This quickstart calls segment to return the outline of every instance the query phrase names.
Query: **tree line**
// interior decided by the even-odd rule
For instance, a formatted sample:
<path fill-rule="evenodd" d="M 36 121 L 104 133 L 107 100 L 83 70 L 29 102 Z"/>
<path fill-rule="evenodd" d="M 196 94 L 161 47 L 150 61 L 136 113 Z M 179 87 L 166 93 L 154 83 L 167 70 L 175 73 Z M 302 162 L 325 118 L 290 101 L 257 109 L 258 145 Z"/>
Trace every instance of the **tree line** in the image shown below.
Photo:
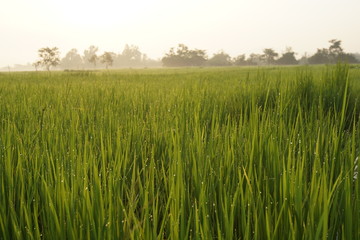
<path fill-rule="evenodd" d="M 118 68 L 125 67 L 157 67 L 161 65 L 158 61 L 148 58 L 146 54 L 142 53 L 137 46 L 126 44 L 122 52 L 117 54 L 113 52 L 106 51 L 99 55 L 99 48 L 93 45 L 85 50 L 82 55 L 75 48 L 70 50 L 63 58 L 60 58 L 60 50 L 56 47 L 51 48 L 47 47 L 39 49 L 38 52 L 39 59 L 32 64 L 36 70 L 42 68 L 48 70 L 55 67 L 63 69 L 89 69 L 104 68 L 108 69 L 110 67 Z"/>
<path fill-rule="evenodd" d="M 179 44 L 176 49 L 172 47 L 161 60 L 155 60 L 148 58 L 146 54 L 141 53 L 138 47 L 133 45 L 126 45 L 121 53 L 117 54 L 113 52 L 106 51 L 101 54 L 98 53 L 98 47 L 92 45 L 81 54 L 76 49 L 72 49 L 66 54 L 64 58 L 60 59 L 60 53 L 58 48 L 42 48 L 38 50 L 39 60 L 32 64 L 36 69 L 43 68 L 49 71 L 53 67 L 59 67 L 62 69 L 74 69 L 107 68 L 112 67 L 116 68 L 129 67 L 158 67 L 162 65 L 166 67 L 212 66 L 245 66 L 268 65 L 286 65 L 309 64 L 331 64 L 339 62 L 356 63 L 360 61 L 355 54 L 345 53 L 341 45 L 341 40 L 332 39 L 328 48 L 317 49 L 317 52 L 311 56 L 304 55 L 299 59 L 295 58 L 296 53 L 288 46 L 283 53 L 279 54 L 271 48 L 265 48 L 261 54 L 252 53 L 248 56 L 241 54 L 233 58 L 224 51 L 220 51 L 209 58 L 207 55 L 206 50 L 192 49 L 183 44 Z"/>
<path fill-rule="evenodd" d="M 295 58 L 296 53 L 289 47 L 280 55 L 271 48 L 265 48 L 261 54 L 252 53 L 247 58 L 245 54 L 238 55 L 237 57 L 233 58 L 224 51 L 220 51 L 209 58 L 208 58 L 205 50 L 193 49 L 189 49 L 185 44 L 179 44 L 176 49 L 172 48 L 165 55 L 162 59 L 163 65 L 169 67 L 194 66 L 232 66 L 230 65 L 241 66 L 268 65 L 285 65 L 308 64 L 329 64 L 336 63 L 340 61 L 351 63 L 358 63 L 359 61 L 354 54 L 345 53 L 341 45 L 341 40 L 333 39 L 329 41 L 330 45 L 328 48 L 317 49 L 317 51 L 314 55 L 310 56 L 303 55 L 299 60 Z"/>

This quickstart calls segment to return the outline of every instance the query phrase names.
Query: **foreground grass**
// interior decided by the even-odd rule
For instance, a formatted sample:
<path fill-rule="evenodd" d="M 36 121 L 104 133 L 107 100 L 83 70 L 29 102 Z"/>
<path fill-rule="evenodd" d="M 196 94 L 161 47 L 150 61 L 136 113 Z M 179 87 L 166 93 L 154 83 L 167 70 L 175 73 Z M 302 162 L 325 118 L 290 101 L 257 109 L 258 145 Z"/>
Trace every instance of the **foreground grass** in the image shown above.
<path fill-rule="evenodd" d="M 0 74 L 0 239 L 8 239 L 215 239 L 360 239 L 360 191 L 357 175 L 360 136 L 358 96 L 360 81 L 360 71 L 343 66 L 330 67 L 296 68 L 229 68 L 207 69 L 139 70 L 108 72 L 32 73 Z"/>

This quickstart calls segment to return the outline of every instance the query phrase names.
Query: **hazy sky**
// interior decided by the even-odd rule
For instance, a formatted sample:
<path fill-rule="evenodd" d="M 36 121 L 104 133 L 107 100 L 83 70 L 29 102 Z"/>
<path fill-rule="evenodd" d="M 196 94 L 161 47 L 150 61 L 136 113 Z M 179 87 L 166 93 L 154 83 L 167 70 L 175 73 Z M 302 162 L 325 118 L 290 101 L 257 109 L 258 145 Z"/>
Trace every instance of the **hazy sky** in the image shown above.
<path fill-rule="evenodd" d="M 145 53 L 152 58 L 160 58 L 171 48 L 182 42 L 192 48 L 205 49 L 210 57 L 215 52 L 223 50 L 233 56 L 244 53 L 248 54 L 252 52 L 261 53 L 264 48 L 272 48 L 280 53 L 285 50 L 286 46 L 290 46 L 301 56 L 304 52 L 314 53 L 317 48 L 328 47 L 328 40 L 335 38 L 343 41 L 343 47 L 346 52 L 360 52 L 360 0 L 236 0 L 145 0 L 122 1 L 106 0 L 2 0 L 0 6 L 0 67 L 18 63 L 23 64 L 36 61 L 37 55 L 37 50 L 42 47 L 59 47 L 63 57 L 71 48 L 76 48 L 82 53 L 84 49 L 92 45 L 99 46 L 100 51 L 113 51 L 117 53 L 121 52 L 127 43 L 139 46 L 141 52 Z"/>

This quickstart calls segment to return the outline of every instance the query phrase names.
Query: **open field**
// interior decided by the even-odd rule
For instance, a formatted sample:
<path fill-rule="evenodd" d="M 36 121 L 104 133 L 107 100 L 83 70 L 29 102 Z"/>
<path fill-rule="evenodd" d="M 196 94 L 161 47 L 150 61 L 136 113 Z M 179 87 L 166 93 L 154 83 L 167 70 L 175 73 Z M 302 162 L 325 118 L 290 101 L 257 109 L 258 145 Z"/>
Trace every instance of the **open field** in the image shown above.
<path fill-rule="evenodd" d="M 357 160 L 360 154 L 360 69 L 339 66 L 291 67 L 130 70 L 94 72 L 62 72 L 0 73 L 0 239 L 268 239 L 360 239 L 360 191 Z"/>

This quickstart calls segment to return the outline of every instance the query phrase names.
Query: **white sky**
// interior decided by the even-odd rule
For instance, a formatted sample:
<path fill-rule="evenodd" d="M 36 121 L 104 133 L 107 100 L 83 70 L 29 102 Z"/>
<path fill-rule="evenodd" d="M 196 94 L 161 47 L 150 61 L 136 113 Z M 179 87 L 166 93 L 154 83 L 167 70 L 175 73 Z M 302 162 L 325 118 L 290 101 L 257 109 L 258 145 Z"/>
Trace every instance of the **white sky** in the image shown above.
<path fill-rule="evenodd" d="M 91 45 L 99 46 L 100 51 L 113 51 L 117 53 L 121 52 L 126 44 L 131 44 L 139 46 L 141 52 L 145 53 L 152 58 L 160 58 L 172 47 L 176 47 L 178 43 L 183 43 L 192 48 L 205 49 L 210 57 L 215 52 L 223 50 L 234 57 L 243 53 L 261 53 L 264 48 L 272 48 L 280 53 L 289 45 L 301 56 L 304 52 L 313 53 L 319 48 L 328 47 L 328 40 L 335 38 L 342 40 L 343 49 L 347 52 L 360 52 L 360 0 L 230 0 L 135 0 L 131 1 L 97 0 L 0 0 L 0 67 L 17 63 L 23 64 L 37 60 L 37 49 L 44 47 L 51 47 L 58 46 L 63 57 L 71 48 L 77 48 L 81 53 Z"/>

